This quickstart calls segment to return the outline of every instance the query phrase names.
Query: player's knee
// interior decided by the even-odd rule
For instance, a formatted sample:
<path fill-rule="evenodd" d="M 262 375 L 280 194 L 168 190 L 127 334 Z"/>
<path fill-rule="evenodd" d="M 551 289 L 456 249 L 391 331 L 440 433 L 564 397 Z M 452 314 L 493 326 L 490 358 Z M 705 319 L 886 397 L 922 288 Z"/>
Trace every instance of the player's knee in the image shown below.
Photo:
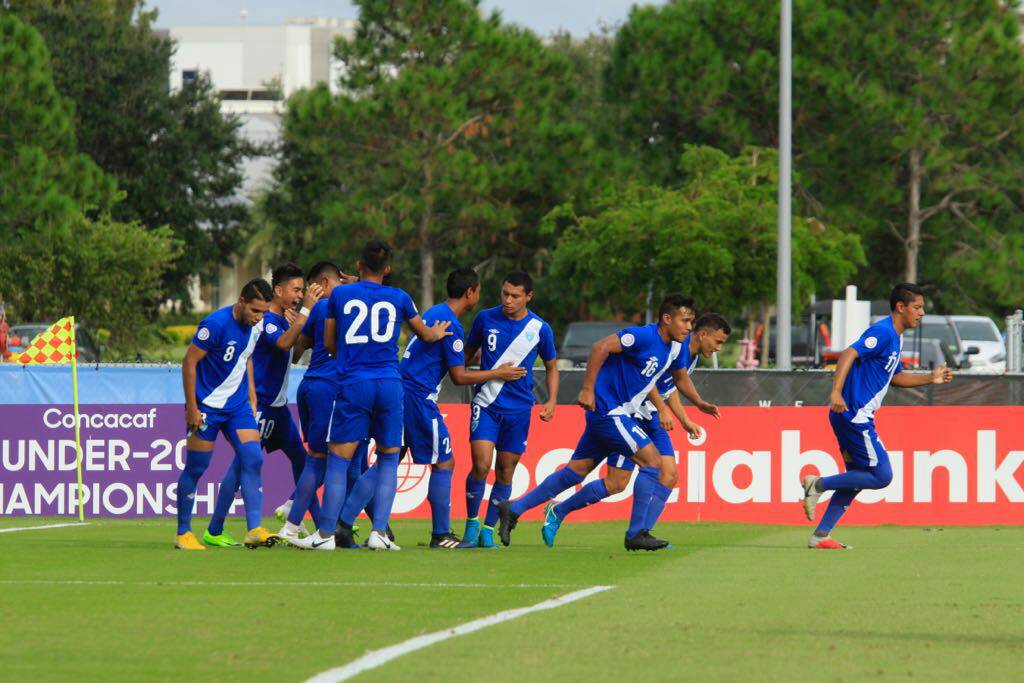
<path fill-rule="evenodd" d="M 659 478 L 660 483 L 668 488 L 673 488 L 677 485 L 679 477 L 677 471 L 673 469 L 674 470 L 661 471 Z"/>
<path fill-rule="evenodd" d="M 511 484 L 514 474 L 515 468 L 515 464 L 510 464 L 504 463 L 495 466 L 495 473 L 496 479 L 499 483 L 506 484 Z"/>
<path fill-rule="evenodd" d="M 628 482 L 628 477 L 614 476 L 607 476 L 604 481 L 606 489 L 609 495 L 614 495 L 624 491 Z"/>
<path fill-rule="evenodd" d="M 877 487 L 880 489 L 886 487 L 892 482 L 893 474 L 891 467 L 888 463 L 877 466 L 874 471 Z"/>

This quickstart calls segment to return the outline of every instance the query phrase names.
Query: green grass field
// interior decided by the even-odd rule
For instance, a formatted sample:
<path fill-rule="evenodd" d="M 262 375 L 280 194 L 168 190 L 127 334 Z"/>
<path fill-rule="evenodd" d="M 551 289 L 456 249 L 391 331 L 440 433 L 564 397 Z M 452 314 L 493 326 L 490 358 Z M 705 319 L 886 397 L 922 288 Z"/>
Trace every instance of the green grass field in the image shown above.
<path fill-rule="evenodd" d="M 926 680 L 1020 680 L 1024 675 L 1024 528 L 848 528 L 836 536 L 857 548 L 848 552 L 807 551 L 805 528 L 714 524 L 663 524 L 658 529 L 677 549 L 654 554 L 627 554 L 621 546 L 622 522 L 563 526 L 556 549 L 543 547 L 535 523 L 523 523 L 513 536 L 513 547 L 492 551 L 438 551 L 416 546 L 428 534 L 427 522 L 399 520 L 395 526 L 402 552 L 215 549 L 196 554 L 172 550 L 173 521 L 97 521 L 88 526 L 0 533 L 0 641 L 4 680 L 297 681 L 409 638 L 596 585 L 616 588 L 555 609 L 531 614 L 413 652 L 353 679 L 393 681 L 499 681 L 856 680 L 866 677 Z M 0 529 L 69 520 L 5 519 Z"/>

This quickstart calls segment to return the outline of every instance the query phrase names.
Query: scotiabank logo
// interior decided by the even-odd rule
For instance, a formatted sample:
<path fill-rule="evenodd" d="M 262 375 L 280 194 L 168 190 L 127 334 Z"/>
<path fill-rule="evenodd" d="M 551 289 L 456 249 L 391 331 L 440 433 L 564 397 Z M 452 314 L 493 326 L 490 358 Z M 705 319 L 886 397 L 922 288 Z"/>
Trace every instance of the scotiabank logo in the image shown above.
<path fill-rule="evenodd" d="M 861 492 L 843 523 L 946 524 L 1017 524 L 1024 518 L 1024 407 L 885 407 L 878 414 L 878 430 L 888 450 L 895 478 L 886 489 Z M 696 413 L 694 417 L 708 429 L 704 441 L 690 444 L 679 427 L 672 432 L 679 479 L 662 519 L 673 521 L 729 521 L 763 523 L 807 524 L 800 511 L 800 478 L 807 474 L 832 475 L 843 470 L 824 407 L 722 408 L 722 419 L 716 422 Z M 519 497 L 569 460 L 584 425 L 582 410 L 560 405 L 553 422 L 532 421 L 528 450 L 514 476 L 513 497 Z M 468 413 L 467 406 L 444 406 L 456 456 L 452 514 L 456 518 L 464 514 L 464 478 L 469 468 Z M 395 512 L 423 516 L 430 515 L 426 501 L 429 468 L 402 461 Z M 627 490 L 575 514 L 574 520 L 625 519 L 629 514 L 632 482 Z M 603 474 L 604 466 L 587 477 L 589 481 Z M 540 509 L 531 512 L 538 519 Z"/>

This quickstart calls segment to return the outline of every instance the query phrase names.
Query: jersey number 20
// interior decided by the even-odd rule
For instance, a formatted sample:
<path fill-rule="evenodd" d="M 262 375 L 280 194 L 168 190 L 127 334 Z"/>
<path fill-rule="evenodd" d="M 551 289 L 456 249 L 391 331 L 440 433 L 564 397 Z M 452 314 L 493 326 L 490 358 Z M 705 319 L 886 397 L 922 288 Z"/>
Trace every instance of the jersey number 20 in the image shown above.
<path fill-rule="evenodd" d="M 354 313 L 355 316 L 345 335 L 345 343 L 350 344 L 364 344 L 369 342 L 371 337 L 376 342 L 386 343 L 390 341 L 393 334 L 397 313 L 394 305 L 386 301 L 377 302 L 370 308 L 361 300 L 354 299 L 347 302 L 343 309 L 343 313 L 347 315 Z M 359 329 L 369 315 L 370 321 L 370 337 L 363 334 L 357 334 Z M 385 320 L 383 329 L 381 329 L 382 323 L 382 312 Z"/>

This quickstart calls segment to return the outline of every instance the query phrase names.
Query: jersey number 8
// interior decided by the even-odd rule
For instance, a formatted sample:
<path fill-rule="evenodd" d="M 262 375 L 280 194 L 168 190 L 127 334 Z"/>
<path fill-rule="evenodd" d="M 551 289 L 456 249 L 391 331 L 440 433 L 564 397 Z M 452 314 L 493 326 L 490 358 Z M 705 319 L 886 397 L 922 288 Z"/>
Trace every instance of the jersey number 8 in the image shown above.
<path fill-rule="evenodd" d="M 233 358 L 236 348 L 234 345 L 231 345 L 226 348 L 223 358 L 223 362 L 230 362 Z"/>
<path fill-rule="evenodd" d="M 390 341 L 394 331 L 397 312 L 393 304 L 386 301 L 378 302 L 368 309 L 366 303 L 360 300 L 353 299 L 347 302 L 343 309 L 343 313 L 347 315 L 355 312 L 355 316 L 345 335 L 345 343 L 350 344 L 364 344 L 369 342 L 371 337 L 376 342 L 386 343 Z M 370 337 L 357 333 L 360 327 L 369 315 L 370 321 Z M 381 312 L 383 313 L 386 321 L 382 330 Z"/>

